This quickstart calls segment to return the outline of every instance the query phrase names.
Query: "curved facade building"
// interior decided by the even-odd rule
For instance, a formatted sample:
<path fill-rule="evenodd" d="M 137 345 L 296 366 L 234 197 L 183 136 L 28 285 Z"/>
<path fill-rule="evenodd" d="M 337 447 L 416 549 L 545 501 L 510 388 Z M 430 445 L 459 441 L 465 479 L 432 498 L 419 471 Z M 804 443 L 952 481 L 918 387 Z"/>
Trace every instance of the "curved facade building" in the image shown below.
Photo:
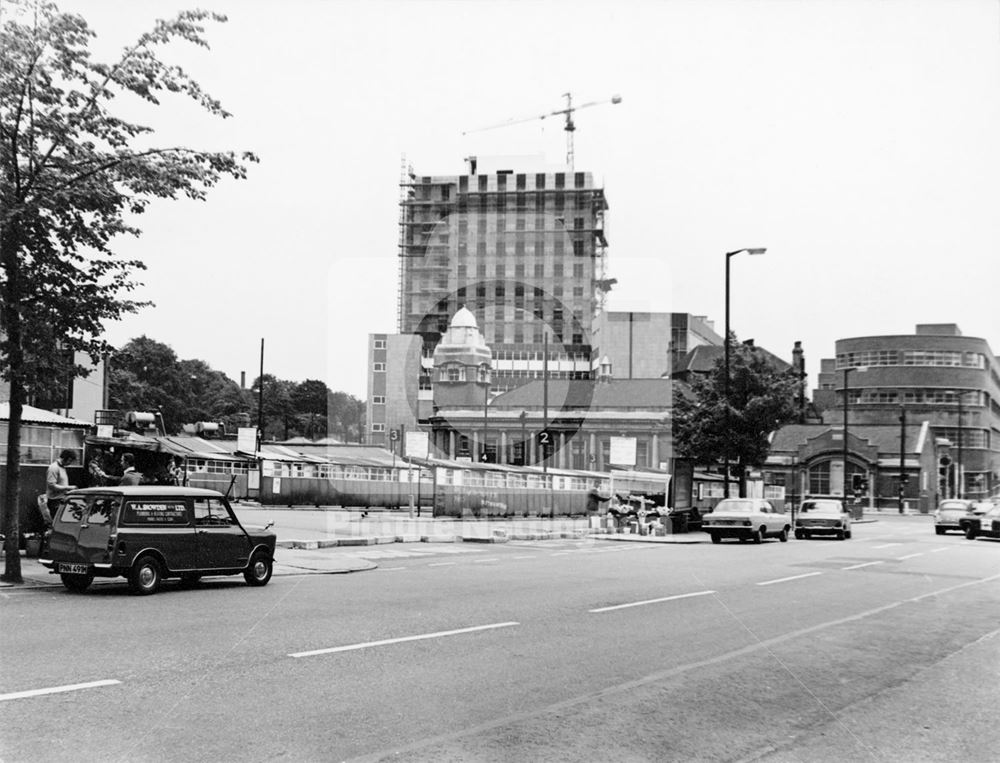
<path fill-rule="evenodd" d="M 823 411 L 824 424 L 842 424 L 846 397 L 848 426 L 900 426 L 902 416 L 909 426 L 927 423 L 933 436 L 938 468 L 932 479 L 921 478 L 921 492 L 936 492 L 937 498 L 952 497 L 980 498 L 1000 492 L 1000 364 L 985 339 L 963 336 L 956 324 L 921 324 L 913 335 L 886 335 L 841 339 L 836 342 L 836 359 L 824 360 L 814 401 Z"/>

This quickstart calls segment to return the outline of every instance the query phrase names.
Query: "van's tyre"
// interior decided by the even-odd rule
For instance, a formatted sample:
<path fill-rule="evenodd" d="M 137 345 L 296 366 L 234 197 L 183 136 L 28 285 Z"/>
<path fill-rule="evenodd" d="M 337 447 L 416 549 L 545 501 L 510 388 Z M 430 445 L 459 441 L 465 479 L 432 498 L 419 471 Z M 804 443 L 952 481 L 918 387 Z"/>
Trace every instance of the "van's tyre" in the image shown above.
<path fill-rule="evenodd" d="M 128 575 L 128 582 L 130 590 L 136 595 L 151 595 L 158 590 L 162 581 L 162 570 L 160 564 L 156 558 L 150 555 L 144 555 L 135 561 Z"/>
<path fill-rule="evenodd" d="M 717 533 L 710 533 L 711 541 L 713 544 L 717 544 L 721 543 L 721 536 Z"/>
<path fill-rule="evenodd" d="M 244 576 L 247 583 L 252 586 L 263 586 L 267 584 L 272 576 L 273 568 L 273 561 L 270 555 L 264 551 L 257 551 L 251 558 L 248 567 L 244 572 Z"/>
<path fill-rule="evenodd" d="M 935 527 L 935 531 L 937 535 L 944 535 L 945 533 L 945 528 L 943 527 Z"/>
<path fill-rule="evenodd" d="M 844 534 L 845 538 L 847 539 L 851 539 L 852 537 L 852 531 L 850 530 L 846 530 Z"/>
<path fill-rule="evenodd" d="M 93 574 L 65 574 L 60 575 L 63 585 L 70 591 L 78 593 L 85 592 L 93 580 Z"/>
<path fill-rule="evenodd" d="M 801 530 L 795 530 L 794 533 L 795 538 L 799 540 L 803 539 L 805 537 L 805 533 Z"/>
<path fill-rule="evenodd" d="M 754 531 L 752 535 L 752 539 L 755 544 L 759 544 L 762 542 L 763 536 L 762 532 L 759 528 Z"/>
<path fill-rule="evenodd" d="M 783 543 L 788 541 L 788 528 L 783 528 L 778 535 L 778 540 Z"/>
<path fill-rule="evenodd" d="M 976 530 L 972 526 L 967 526 L 965 530 L 965 537 L 970 540 L 974 540 L 977 536 Z"/>
<path fill-rule="evenodd" d="M 843 541 L 845 538 L 845 532 L 842 530 L 836 533 L 836 537 L 838 541 L 839 540 Z"/>

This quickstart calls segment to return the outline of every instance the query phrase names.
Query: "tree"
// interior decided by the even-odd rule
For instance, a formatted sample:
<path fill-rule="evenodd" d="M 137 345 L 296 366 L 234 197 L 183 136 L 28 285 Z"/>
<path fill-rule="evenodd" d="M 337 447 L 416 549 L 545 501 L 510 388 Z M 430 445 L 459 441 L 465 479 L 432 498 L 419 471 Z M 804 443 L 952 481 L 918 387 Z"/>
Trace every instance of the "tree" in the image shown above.
<path fill-rule="evenodd" d="M 327 411 L 328 397 L 331 393 L 325 382 L 313 379 L 307 379 L 293 387 L 291 395 L 291 400 L 296 412 L 303 423 L 306 435 L 310 439 L 315 439 L 316 432 L 321 432 L 325 435 L 327 428 Z"/>
<path fill-rule="evenodd" d="M 728 455 L 737 472 L 741 495 L 745 492 L 746 469 L 763 467 L 769 451 L 768 435 L 782 425 L 795 421 L 797 414 L 795 403 L 799 380 L 793 370 L 777 371 L 760 349 L 738 344 L 731 336 L 729 399 L 727 404 L 725 393 L 725 363 L 719 359 L 708 376 L 696 378 L 688 390 L 675 390 L 673 427 L 674 441 L 678 455 L 702 465 L 716 465 Z"/>
<path fill-rule="evenodd" d="M 81 16 L 64 13 L 47 0 L 2 0 L 0 7 L 0 293 L 0 365 L 11 392 L 3 515 L 6 540 L 5 582 L 22 582 L 19 554 L 20 454 L 21 418 L 27 388 L 47 378 L 69 352 L 86 351 L 95 361 L 109 349 L 102 337 L 104 323 L 140 309 L 145 304 L 129 297 L 142 262 L 116 257 L 111 245 L 118 235 L 142 233 L 133 220 L 155 199 L 183 196 L 201 200 L 222 177 L 245 178 L 247 163 L 257 159 L 249 153 L 199 151 L 184 147 L 149 147 L 153 128 L 118 117 L 113 110 L 118 94 L 132 94 L 156 107 L 163 92 L 185 95 L 213 116 L 227 117 L 228 113 L 180 68 L 160 61 L 156 49 L 176 39 L 206 47 L 203 21 L 226 21 L 224 17 L 202 11 L 185 11 L 170 21 L 159 20 L 111 65 L 92 60 L 88 47 L 94 34 Z"/>

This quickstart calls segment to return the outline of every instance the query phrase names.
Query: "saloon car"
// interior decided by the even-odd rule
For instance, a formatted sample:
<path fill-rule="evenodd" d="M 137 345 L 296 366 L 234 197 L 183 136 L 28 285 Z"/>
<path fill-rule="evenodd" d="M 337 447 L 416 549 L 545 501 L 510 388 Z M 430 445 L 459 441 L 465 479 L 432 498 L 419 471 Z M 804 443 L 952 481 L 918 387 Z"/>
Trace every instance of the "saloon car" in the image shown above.
<path fill-rule="evenodd" d="M 78 593 L 87 589 L 95 577 L 125 577 L 132 592 L 141 595 L 156 593 L 165 578 L 178 578 L 191 584 L 206 575 L 242 575 L 250 586 L 265 586 L 271 578 L 276 537 L 268 528 L 249 528 L 241 524 L 224 496 L 217 491 L 182 487 L 142 486 L 77 489 L 70 492 L 54 518 L 39 561 L 61 579 L 66 588 Z"/>
<path fill-rule="evenodd" d="M 764 537 L 776 537 L 782 542 L 786 542 L 791 528 L 787 515 L 775 508 L 768 500 L 755 498 L 727 498 L 719 502 L 711 512 L 703 516 L 702 529 L 709 533 L 713 543 L 720 543 L 722 538 L 737 538 L 742 542 L 750 539 L 759 544 Z"/>
<path fill-rule="evenodd" d="M 991 507 L 982 514 L 968 516 L 963 521 L 963 527 L 966 538 L 971 539 L 982 537 L 1000 538 L 1000 505 L 991 505 Z"/>
<path fill-rule="evenodd" d="M 794 529 L 794 534 L 797 539 L 807 539 L 815 535 L 832 535 L 841 540 L 851 538 L 851 516 L 841 499 L 807 499 L 802 502 L 795 520 Z"/>
<path fill-rule="evenodd" d="M 958 531 L 963 531 L 961 520 L 967 516 L 974 504 L 970 501 L 959 499 L 948 499 L 940 502 L 934 513 L 934 525 L 936 534 L 943 535 L 949 530 Z"/>

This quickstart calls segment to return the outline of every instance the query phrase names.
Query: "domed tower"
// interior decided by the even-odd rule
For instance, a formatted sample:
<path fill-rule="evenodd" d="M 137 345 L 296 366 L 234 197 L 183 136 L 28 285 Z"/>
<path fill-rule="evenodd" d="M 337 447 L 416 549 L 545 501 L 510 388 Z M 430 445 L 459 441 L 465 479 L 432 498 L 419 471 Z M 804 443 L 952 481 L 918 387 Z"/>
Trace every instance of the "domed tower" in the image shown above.
<path fill-rule="evenodd" d="M 463 306 L 452 318 L 447 331 L 435 349 L 433 356 L 433 391 L 434 405 L 439 408 L 481 406 L 491 382 L 491 352 L 478 328 L 474 314 Z"/>

